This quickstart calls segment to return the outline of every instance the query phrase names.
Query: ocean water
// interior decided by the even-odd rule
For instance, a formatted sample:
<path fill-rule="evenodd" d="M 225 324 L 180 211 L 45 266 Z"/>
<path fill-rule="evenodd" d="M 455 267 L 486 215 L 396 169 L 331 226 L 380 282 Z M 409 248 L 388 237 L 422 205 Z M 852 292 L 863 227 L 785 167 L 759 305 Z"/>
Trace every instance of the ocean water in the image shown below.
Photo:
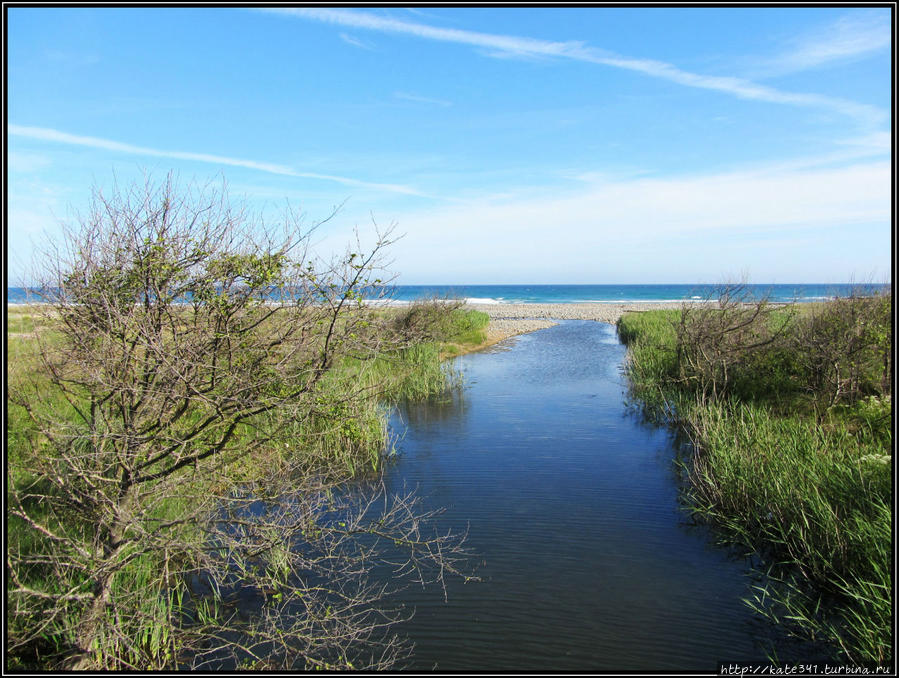
<path fill-rule="evenodd" d="M 399 285 L 392 288 L 389 294 L 394 303 L 409 303 L 418 299 L 437 297 L 463 298 L 472 302 L 493 303 L 566 303 L 589 302 L 665 302 L 714 298 L 717 286 L 705 284 L 551 285 L 461 285 Z M 837 296 L 846 296 L 861 287 L 867 293 L 873 293 L 888 287 L 884 285 L 821 284 L 755 284 L 748 286 L 750 292 L 756 299 L 767 295 L 772 302 L 803 302 L 824 300 Z M 30 299 L 25 288 L 10 286 L 7 290 L 7 304 L 27 303 Z"/>
<path fill-rule="evenodd" d="M 422 298 L 448 296 L 468 299 L 473 302 L 494 303 L 518 303 L 635 302 L 665 302 L 715 298 L 717 286 L 704 284 L 671 284 L 609 285 L 414 285 L 396 286 L 393 298 L 397 301 L 411 301 Z M 808 301 L 817 301 L 850 294 L 857 286 L 846 284 L 784 284 L 770 285 L 759 284 L 747 286 L 755 299 L 767 296 L 773 302 Z M 870 293 L 882 289 L 882 285 L 865 285 L 865 289 Z"/>

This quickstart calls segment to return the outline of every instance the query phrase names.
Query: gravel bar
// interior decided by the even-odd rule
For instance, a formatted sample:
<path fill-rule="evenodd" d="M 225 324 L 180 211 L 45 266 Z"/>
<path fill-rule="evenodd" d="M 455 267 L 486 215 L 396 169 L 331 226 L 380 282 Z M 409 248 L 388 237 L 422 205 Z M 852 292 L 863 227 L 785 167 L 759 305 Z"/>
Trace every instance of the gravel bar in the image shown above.
<path fill-rule="evenodd" d="M 490 316 L 490 322 L 487 329 L 488 343 L 494 343 L 513 336 L 546 328 L 556 324 L 555 320 L 566 319 L 592 320 L 614 324 L 624 313 L 633 311 L 637 312 L 665 308 L 680 308 L 681 302 L 588 303 L 506 304 L 485 304 L 468 302 L 466 307 L 485 312 Z"/>

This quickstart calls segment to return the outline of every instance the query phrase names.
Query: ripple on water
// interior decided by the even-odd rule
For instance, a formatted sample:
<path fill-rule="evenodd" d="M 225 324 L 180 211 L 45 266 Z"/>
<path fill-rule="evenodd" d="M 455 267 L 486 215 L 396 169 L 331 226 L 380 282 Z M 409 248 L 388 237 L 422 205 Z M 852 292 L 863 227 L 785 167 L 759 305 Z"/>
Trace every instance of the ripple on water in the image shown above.
<path fill-rule="evenodd" d="M 672 442 L 668 432 L 642 424 L 623 404 L 625 385 L 620 369 L 625 353 L 611 325 L 587 321 L 563 321 L 558 325 L 518 338 L 504 350 L 461 356 L 456 364 L 466 376 L 465 388 L 453 398 L 401 411 L 395 421 L 408 427 L 398 446 L 402 456 L 387 478 L 395 487 L 416 486 L 431 506 L 447 508 L 440 526 L 469 531 L 469 545 L 483 562 L 480 583 L 449 582 L 446 602 L 441 590 L 410 589 L 395 601 L 416 608 L 415 618 L 401 628 L 417 644 L 412 669 L 473 670 L 665 670 L 715 672 L 719 660 L 767 660 L 757 621 L 740 599 L 749 592 L 745 564 L 710 546 L 705 530 L 686 527 L 677 503 Z"/>

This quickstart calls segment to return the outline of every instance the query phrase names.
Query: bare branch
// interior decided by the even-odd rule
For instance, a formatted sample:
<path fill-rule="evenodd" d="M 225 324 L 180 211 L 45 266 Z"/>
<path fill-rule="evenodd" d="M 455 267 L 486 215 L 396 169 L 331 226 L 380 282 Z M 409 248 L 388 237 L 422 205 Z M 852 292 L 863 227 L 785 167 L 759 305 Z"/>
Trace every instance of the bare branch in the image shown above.
<path fill-rule="evenodd" d="M 223 189 L 181 187 L 171 174 L 164 181 L 95 193 L 91 211 L 48 247 L 41 282 L 47 329 L 35 341 L 34 370 L 10 381 L 10 401 L 30 428 L 9 469 L 10 521 L 16 525 L 6 561 L 16 610 L 8 619 L 11 644 L 19 652 L 48 635 L 58 649 L 57 668 L 151 670 L 182 668 L 387 668 L 409 650 L 390 630 L 402 613 L 381 608 L 387 592 L 406 583 L 368 580 L 374 567 L 388 565 L 413 581 L 442 583 L 447 575 L 464 575 L 464 535 L 436 532 L 437 515 L 421 511 L 412 494 L 389 498 L 382 487 L 345 482 L 355 469 L 372 468 L 372 454 L 386 446 L 386 427 L 364 450 L 352 437 L 367 421 L 383 384 L 350 379 L 339 368 L 350 358 L 365 361 L 397 351 L 426 335 L 424 326 L 400 328 L 365 302 L 367 293 L 383 294 L 387 276 L 380 273 L 382 254 L 392 241 L 392 228 L 379 232 L 371 250 L 355 249 L 327 263 L 310 259 L 308 236 L 295 213 L 271 227 L 230 206 Z M 332 459 L 323 439 L 349 456 L 346 461 Z"/>

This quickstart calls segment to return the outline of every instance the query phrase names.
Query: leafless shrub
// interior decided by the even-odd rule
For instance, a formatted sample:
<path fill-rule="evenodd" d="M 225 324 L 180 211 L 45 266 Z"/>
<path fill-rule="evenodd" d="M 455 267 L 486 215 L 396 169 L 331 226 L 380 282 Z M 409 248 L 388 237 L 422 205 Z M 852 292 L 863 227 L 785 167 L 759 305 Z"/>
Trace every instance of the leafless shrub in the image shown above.
<path fill-rule="evenodd" d="M 429 534 L 413 498 L 368 493 L 382 501 L 379 511 L 346 488 L 333 487 L 273 444 L 314 409 L 324 378 L 346 356 L 368 357 L 399 345 L 383 317 L 365 304 L 362 293 L 385 283 L 378 275 L 379 256 L 391 241 L 391 232 L 382 233 L 371 252 L 351 251 L 329 262 L 312 259 L 294 214 L 277 229 L 258 224 L 230 206 L 223 191 L 180 189 L 170 176 L 161 186 L 151 182 L 107 196 L 97 191 L 92 210 L 47 256 L 40 281 L 52 329 L 38 334 L 40 366 L 34 379 L 10 384 L 10 402 L 26 412 L 33 428 L 27 449 L 18 449 L 9 462 L 8 515 L 11 526 L 7 555 L 8 651 L 15 653 L 30 647 L 55 656 L 61 667 L 80 669 L 150 669 L 225 666 L 308 668 L 385 668 L 404 654 L 404 644 L 386 632 L 395 618 L 372 607 L 387 593 L 386 585 L 369 584 L 367 573 L 386 558 L 423 581 L 457 571 L 462 536 Z"/>
<path fill-rule="evenodd" d="M 772 322 L 772 315 L 777 309 L 765 296 L 759 299 L 753 298 L 746 282 L 721 284 L 701 303 L 684 302 L 676 327 L 678 378 L 684 382 L 692 382 L 702 402 L 716 399 L 727 393 L 737 372 L 747 366 L 756 353 L 770 346 L 781 337 L 789 322 L 791 315 L 786 315 L 777 322 Z"/>
<path fill-rule="evenodd" d="M 892 301 L 890 289 L 872 296 L 859 289 L 848 296 L 835 298 L 825 303 L 813 306 L 799 320 L 794 337 L 794 348 L 800 364 L 806 375 L 806 389 L 820 411 L 840 403 L 855 404 L 859 399 L 869 395 L 892 396 Z"/>
<path fill-rule="evenodd" d="M 428 339 L 441 339 L 448 333 L 453 311 L 460 309 L 464 306 L 464 300 L 448 298 L 435 297 L 430 299 L 417 299 L 395 315 L 394 326 L 400 336 L 426 337 Z"/>

